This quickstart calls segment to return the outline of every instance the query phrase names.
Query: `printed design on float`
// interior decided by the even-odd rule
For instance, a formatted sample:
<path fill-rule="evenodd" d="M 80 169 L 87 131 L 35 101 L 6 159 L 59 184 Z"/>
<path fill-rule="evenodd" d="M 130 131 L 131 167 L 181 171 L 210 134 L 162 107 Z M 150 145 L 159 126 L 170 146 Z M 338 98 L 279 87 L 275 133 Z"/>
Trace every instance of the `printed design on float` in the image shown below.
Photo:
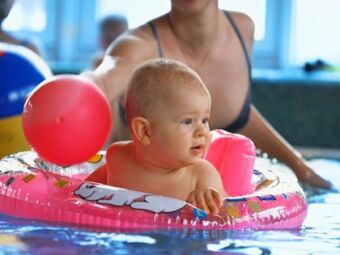
<path fill-rule="evenodd" d="M 133 209 L 136 209 L 150 211 L 154 213 L 160 213 L 164 212 L 167 213 L 179 211 L 185 207 L 186 203 L 185 201 L 180 200 L 157 195 L 154 195 L 141 192 L 121 189 L 119 188 L 98 186 L 94 184 L 84 182 L 75 192 L 75 195 L 79 196 L 83 199 L 87 201 L 94 201 L 100 204 L 106 204 L 116 206 L 128 206 Z"/>
<path fill-rule="evenodd" d="M 286 200 L 290 199 L 288 198 L 290 197 L 286 194 L 284 193 L 280 195 Z"/>
<path fill-rule="evenodd" d="M 262 211 L 261 206 L 260 204 L 254 201 L 249 201 L 248 204 L 248 206 L 251 210 L 252 211 L 255 213 L 257 213 L 261 211 Z"/>
<path fill-rule="evenodd" d="M 87 160 L 88 163 L 92 163 L 94 164 L 98 163 L 103 159 L 104 155 L 102 154 L 97 154 L 91 157 L 91 158 Z"/>
<path fill-rule="evenodd" d="M 65 187 L 69 182 L 67 180 L 59 179 L 55 184 L 56 187 L 61 188 Z"/>
<path fill-rule="evenodd" d="M 25 183 L 27 183 L 34 179 L 36 176 L 35 174 L 27 174 L 29 175 L 25 175 L 22 179 Z"/>
<path fill-rule="evenodd" d="M 226 212 L 226 215 L 233 218 L 240 218 L 241 216 L 241 214 L 237 206 L 236 205 L 232 205 L 225 208 Z"/>
<path fill-rule="evenodd" d="M 197 208 L 193 208 L 193 213 L 196 219 L 197 218 L 202 219 L 206 219 L 207 217 L 207 213 L 203 210 Z"/>
<path fill-rule="evenodd" d="M 250 200 L 245 197 L 228 198 L 226 199 L 225 208 L 225 212 L 228 217 L 237 218 L 243 217 L 241 212 L 245 211 L 244 208 L 248 208 L 250 210 L 245 210 L 250 212 L 257 213 L 261 212 L 263 209 L 261 206 L 261 202 L 270 201 L 276 201 L 277 197 L 274 195 L 269 194 L 267 195 L 258 196 L 254 197 L 258 200 L 258 202 L 256 201 Z M 288 195 L 286 194 L 281 194 L 282 198 L 288 199 Z"/>
<path fill-rule="evenodd" d="M 257 198 L 261 201 L 271 201 L 276 200 L 276 197 L 273 195 L 269 195 L 271 194 L 267 195 L 257 196 Z"/>
<path fill-rule="evenodd" d="M 15 155 L 10 155 L 6 157 L 1 159 L 1 165 L 0 174 L 5 174 L 3 175 L 14 173 L 12 174 L 18 175 L 30 173 L 31 166 L 27 164 L 24 160 L 20 158 Z"/>
<path fill-rule="evenodd" d="M 11 177 L 6 181 L 5 186 L 7 186 L 7 187 L 11 185 L 15 179 L 14 177 Z"/>

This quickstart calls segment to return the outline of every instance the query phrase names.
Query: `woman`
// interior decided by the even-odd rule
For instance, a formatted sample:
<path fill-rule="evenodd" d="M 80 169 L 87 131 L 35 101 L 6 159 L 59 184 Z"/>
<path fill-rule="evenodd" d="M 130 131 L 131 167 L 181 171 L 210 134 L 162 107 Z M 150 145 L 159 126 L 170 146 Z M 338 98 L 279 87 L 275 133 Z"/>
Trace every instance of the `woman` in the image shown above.
<path fill-rule="evenodd" d="M 271 156 L 277 158 L 292 168 L 300 181 L 306 182 L 316 187 L 331 188 L 331 183 L 323 179 L 307 166 L 301 155 L 281 137 L 261 115 L 251 103 L 250 86 L 250 65 L 249 56 L 252 52 L 254 25 L 251 19 L 244 14 L 233 12 L 225 12 L 219 9 L 217 0 L 171 0 L 171 12 L 151 21 L 147 24 L 130 31 L 124 34 L 114 41 L 102 63 L 94 72 L 87 72 L 82 74 L 95 82 L 104 91 L 112 105 L 115 116 L 113 135 L 114 140 L 126 139 L 128 134 L 122 102 L 128 78 L 135 67 L 140 63 L 148 59 L 160 57 L 175 59 L 188 65 L 199 74 L 209 89 L 212 99 L 212 104 L 210 125 L 211 129 L 221 128 L 231 132 L 238 132 L 251 138 L 257 147 Z"/>

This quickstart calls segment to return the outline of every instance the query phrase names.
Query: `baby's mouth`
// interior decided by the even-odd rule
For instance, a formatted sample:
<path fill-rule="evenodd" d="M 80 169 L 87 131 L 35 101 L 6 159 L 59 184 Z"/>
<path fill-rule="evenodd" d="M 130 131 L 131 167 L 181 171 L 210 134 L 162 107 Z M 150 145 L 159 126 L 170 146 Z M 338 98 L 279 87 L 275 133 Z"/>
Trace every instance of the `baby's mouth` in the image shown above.
<path fill-rule="evenodd" d="M 204 145 L 199 144 L 201 145 L 196 145 L 190 148 L 190 150 L 196 154 L 200 154 L 204 149 Z"/>
<path fill-rule="evenodd" d="M 204 146 L 200 145 L 196 145 L 196 146 L 191 147 L 191 149 L 200 149 Z"/>

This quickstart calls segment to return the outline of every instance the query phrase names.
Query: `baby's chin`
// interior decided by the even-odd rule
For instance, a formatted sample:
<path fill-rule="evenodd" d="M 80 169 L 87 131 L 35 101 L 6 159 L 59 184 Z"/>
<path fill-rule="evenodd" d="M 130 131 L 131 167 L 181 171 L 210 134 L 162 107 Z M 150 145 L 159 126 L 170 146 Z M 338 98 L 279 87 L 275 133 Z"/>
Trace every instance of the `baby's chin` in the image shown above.
<path fill-rule="evenodd" d="M 195 155 L 197 156 L 192 156 L 182 161 L 183 167 L 185 166 L 192 165 L 196 164 L 203 160 L 203 156 L 205 155 Z"/>

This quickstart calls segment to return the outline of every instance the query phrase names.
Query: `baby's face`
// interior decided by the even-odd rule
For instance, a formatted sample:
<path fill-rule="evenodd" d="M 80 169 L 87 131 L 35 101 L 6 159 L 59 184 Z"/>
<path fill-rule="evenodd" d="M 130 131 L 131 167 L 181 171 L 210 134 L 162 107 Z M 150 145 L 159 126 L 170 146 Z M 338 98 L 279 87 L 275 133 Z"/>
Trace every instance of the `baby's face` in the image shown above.
<path fill-rule="evenodd" d="M 151 144 L 153 152 L 162 163 L 166 166 L 180 167 L 194 163 L 205 154 L 210 142 L 210 137 L 209 122 L 211 102 L 209 94 L 203 89 L 191 88 L 182 88 L 178 90 L 169 92 L 166 97 L 161 100 L 154 112 L 156 112 L 150 120 L 151 126 Z"/>

